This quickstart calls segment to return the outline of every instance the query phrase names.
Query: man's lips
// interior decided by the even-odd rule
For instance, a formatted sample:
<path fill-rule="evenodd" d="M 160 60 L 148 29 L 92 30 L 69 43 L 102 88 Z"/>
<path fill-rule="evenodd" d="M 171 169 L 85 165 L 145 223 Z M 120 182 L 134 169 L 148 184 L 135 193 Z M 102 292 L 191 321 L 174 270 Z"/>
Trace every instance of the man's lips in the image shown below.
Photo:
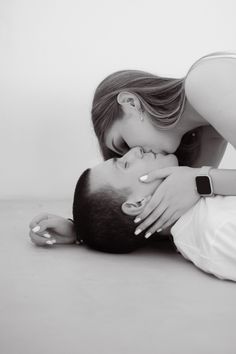
<path fill-rule="evenodd" d="M 152 150 L 146 151 L 141 147 L 140 148 L 140 155 L 142 159 L 145 155 L 145 154 L 149 154 L 149 155 L 151 154 L 155 159 L 158 158 L 162 158 L 166 155 L 163 153 L 156 153 Z"/>

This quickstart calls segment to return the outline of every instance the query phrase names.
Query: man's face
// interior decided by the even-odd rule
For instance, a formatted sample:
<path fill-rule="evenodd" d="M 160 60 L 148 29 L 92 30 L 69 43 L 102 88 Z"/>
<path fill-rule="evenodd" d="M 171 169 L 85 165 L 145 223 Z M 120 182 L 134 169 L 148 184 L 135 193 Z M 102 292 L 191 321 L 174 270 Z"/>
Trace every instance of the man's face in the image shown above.
<path fill-rule="evenodd" d="M 135 147 L 128 151 L 125 155 L 120 158 L 111 159 L 104 162 L 91 169 L 90 180 L 90 186 L 91 192 L 93 192 L 108 185 L 115 189 L 129 189 L 130 193 L 127 197 L 136 198 L 142 198 L 153 194 L 155 190 L 161 182 L 161 179 L 150 183 L 142 183 L 138 178 L 154 170 L 166 167 L 176 166 L 178 165 L 178 161 L 175 155 L 171 154 L 166 155 L 160 154 L 155 154 L 151 152 L 145 153 L 140 147 Z"/>

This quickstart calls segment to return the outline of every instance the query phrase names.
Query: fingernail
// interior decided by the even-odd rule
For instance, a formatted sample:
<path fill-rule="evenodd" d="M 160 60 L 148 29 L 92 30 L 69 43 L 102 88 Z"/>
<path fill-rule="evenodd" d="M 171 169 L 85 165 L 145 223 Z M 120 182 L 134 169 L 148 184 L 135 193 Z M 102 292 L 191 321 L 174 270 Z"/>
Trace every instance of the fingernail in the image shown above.
<path fill-rule="evenodd" d="M 46 244 L 51 245 L 55 244 L 56 242 L 57 241 L 53 239 L 51 240 L 46 241 Z"/>
<path fill-rule="evenodd" d="M 141 229 L 137 229 L 135 232 L 135 235 L 137 235 L 141 233 L 143 231 Z"/>
<path fill-rule="evenodd" d="M 134 223 L 137 223 L 141 221 L 141 218 L 135 218 Z"/>
<path fill-rule="evenodd" d="M 43 234 L 43 237 L 47 238 L 51 238 L 51 235 L 50 234 L 46 232 L 46 233 Z"/>
<path fill-rule="evenodd" d="M 152 234 L 153 233 L 149 232 L 145 234 L 145 238 L 148 239 Z"/>
<path fill-rule="evenodd" d="M 38 232 L 40 230 L 40 226 L 36 226 L 31 230 L 34 232 Z"/>
<path fill-rule="evenodd" d="M 141 176 L 140 179 L 142 181 L 146 181 L 148 177 L 148 175 L 143 175 L 145 176 Z"/>
<path fill-rule="evenodd" d="M 162 230 L 162 228 L 160 228 L 155 232 L 161 232 Z"/>

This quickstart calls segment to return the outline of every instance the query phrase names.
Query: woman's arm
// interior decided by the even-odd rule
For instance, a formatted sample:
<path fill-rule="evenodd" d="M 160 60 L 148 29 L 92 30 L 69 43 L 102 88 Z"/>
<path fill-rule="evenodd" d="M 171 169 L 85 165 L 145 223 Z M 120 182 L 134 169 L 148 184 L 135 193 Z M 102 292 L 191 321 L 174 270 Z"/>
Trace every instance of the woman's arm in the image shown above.
<path fill-rule="evenodd" d="M 199 156 L 196 161 L 192 167 L 197 168 L 203 166 L 210 166 L 215 167 L 211 170 L 210 174 L 212 178 L 213 184 L 214 193 L 222 195 L 236 195 L 236 170 L 227 169 L 217 169 L 221 161 L 225 151 L 227 144 L 227 142 L 219 136 L 217 138 L 217 134 L 214 133 L 214 128 L 207 126 L 203 132 L 201 139 L 201 150 Z"/>
<path fill-rule="evenodd" d="M 227 145 L 227 141 L 220 136 L 218 132 L 211 126 L 205 126 L 201 128 L 200 146 L 200 150 L 197 158 L 191 166 L 192 167 L 211 166 L 215 168 L 217 168 L 219 165 L 224 155 Z"/>
<path fill-rule="evenodd" d="M 199 159 L 197 165 L 208 165 L 217 167 L 224 153 L 226 145 L 224 140 L 236 148 L 236 54 L 226 55 L 222 54 L 203 58 L 196 63 L 191 69 L 185 79 L 185 91 L 187 99 L 193 107 L 206 121 L 211 126 L 220 134 L 222 140 L 206 140 L 204 145 L 202 145 Z M 174 167 L 152 172 L 141 181 L 148 183 L 156 179 L 164 179 L 141 214 L 136 218 L 136 222 L 141 222 L 135 232 L 138 235 L 141 231 L 146 230 L 146 237 L 150 237 L 152 233 L 168 227 L 180 217 L 198 201 L 200 197 L 196 191 L 195 178 L 199 172 L 199 168 L 181 167 Z M 209 172 L 212 177 L 213 186 L 215 194 L 228 195 L 236 195 L 236 170 L 223 170 L 213 169 Z M 214 141 L 215 147 L 211 146 Z"/>
<path fill-rule="evenodd" d="M 228 141 L 236 149 L 236 54 L 234 55 L 225 53 L 225 55 L 206 57 L 198 61 L 194 67 L 190 71 L 185 80 L 185 90 L 187 98 L 196 111 L 212 126 L 210 127 L 204 127 L 205 131 L 202 141 L 201 148 L 201 152 L 199 158 L 194 167 L 206 165 L 217 167 L 224 153 Z M 211 169 L 211 174 L 213 182 L 214 193 L 222 195 L 236 195 L 236 170 Z M 216 137 L 211 138 L 209 129 L 216 130 Z M 221 135 L 217 138 L 217 131 Z M 219 140 L 220 136 L 224 139 Z"/>
<path fill-rule="evenodd" d="M 195 66 L 189 72 L 185 80 L 185 92 L 188 100 L 194 108 L 211 126 L 213 126 L 224 139 L 236 148 L 236 53 L 234 57 L 226 53 L 225 56 L 215 56 L 199 60 Z"/>
<path fill-rule="evenodd" d="M 218 195 L 222 195 L 227 196 L 225 195 L 231 196 L 236 195 L 236 169 L 233 170 L 229 169 L 211 169 L 210 171 L 210 175 L 212 179 L 213 187 L 214 194 Z"/>

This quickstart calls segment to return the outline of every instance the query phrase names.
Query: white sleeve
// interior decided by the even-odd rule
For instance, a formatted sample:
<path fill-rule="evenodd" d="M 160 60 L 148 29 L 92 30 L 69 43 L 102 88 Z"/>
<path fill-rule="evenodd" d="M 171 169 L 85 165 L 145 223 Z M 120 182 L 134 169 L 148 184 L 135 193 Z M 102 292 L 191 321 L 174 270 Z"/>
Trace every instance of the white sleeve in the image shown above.
<path fill-rule="evenodd" d="M 213 250 L 211 266 L 212 273 L 218 277 L 223 279 L 227 279 L 236 281 L 236 215 L 229 215 L 229 216 L 220 227 L 216 228 L 214 238 Z"/>
<path fill-rule="evenodd" d="M 226 197 L 222 196 L 217 196 L 213 198 L 201 198 L 197 204 L 180 218 L 171 230 L 176 247 L 183 256 L 191 261 L 199 268 L 206 272 L 213 274 L 217 277 L 223 279 L 228 279 L 236 281 L 236 196 L 230 196 Z"/>

